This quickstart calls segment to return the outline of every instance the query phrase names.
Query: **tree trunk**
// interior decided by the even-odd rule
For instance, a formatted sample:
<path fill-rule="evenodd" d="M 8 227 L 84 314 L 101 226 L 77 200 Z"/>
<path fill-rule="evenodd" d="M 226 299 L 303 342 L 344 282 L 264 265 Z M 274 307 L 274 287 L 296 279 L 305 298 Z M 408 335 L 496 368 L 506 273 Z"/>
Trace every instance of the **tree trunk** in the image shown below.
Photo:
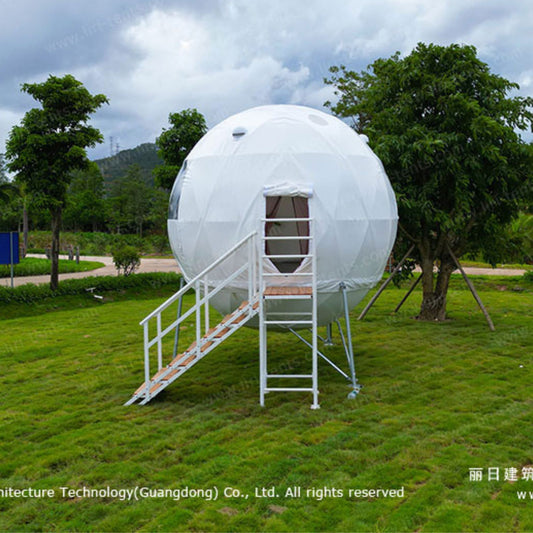
<path fill-rule="evenodd" d="M 27 205 L 27 200 L 28 199 L 24 198 L 23 203 L 23 257 L 25 257 L 28 249 L 28 241 L 29 221 Z"/>
<path fill-rule="evenodd" d="M 59 263 L 58 265 L 59 258 L 60 236 L 61 212 L 61 207 L 56 207 L 51 210 L 52 239 L 51 254 L 51 274 L 50 287 L 53 291 L 57 290 L 59 281 L 58 277 L 59 271 Z"/>
<path fill-rule="evenodd" d="M 425 258 L 422 262 L 422 277 L 423 297 L 420 312 L 417 318 L 420 320 L 431 321 L 444 321 L 446 318 L 446 298 L 451 274 L 455 267 L 451 258 L 442 259 L 437 275 L 436 283 L 434 283 L 433 260 Z"/>

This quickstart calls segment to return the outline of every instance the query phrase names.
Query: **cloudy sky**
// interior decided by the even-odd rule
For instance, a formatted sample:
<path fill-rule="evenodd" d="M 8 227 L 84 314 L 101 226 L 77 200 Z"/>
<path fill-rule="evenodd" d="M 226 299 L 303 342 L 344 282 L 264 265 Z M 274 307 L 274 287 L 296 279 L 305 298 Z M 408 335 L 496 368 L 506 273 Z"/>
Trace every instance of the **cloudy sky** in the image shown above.
<path fill-rule="evenodd" d="M 124 148 L 131 148 L 143 142 L 152 142 L 166 124 L 169 113 L 193 106 L 204 114 L 210 127 L 233 113 L 253 106 L 271 103 L 294 103 L 320 108 L 331 95 L 331 89 L 322 83 L 330 65 L 343 64 L 360 71 L 378 57 L 388 57 L 396 51 L 407 53 L 420 41 L 447 44 L 454 42 L 476 45 L 481 58 L 489 64 L 493 71 L 519 83 L 523 94 L 533 95 L 533 1 L 527 0 L 141 0 L 0 0 L 0 153 L 10 130 L 35 103 L 30 97 L 20 93 L 20 83 L 44 81 L 49 74 L 60 75 L 71 73 L 92 92 L 106 94 L 111 102 L 95 114 L 92 122 L 105 136 L 106 142 L 90 152 L 92 158 L 110 155 L 110 136 Z"/>

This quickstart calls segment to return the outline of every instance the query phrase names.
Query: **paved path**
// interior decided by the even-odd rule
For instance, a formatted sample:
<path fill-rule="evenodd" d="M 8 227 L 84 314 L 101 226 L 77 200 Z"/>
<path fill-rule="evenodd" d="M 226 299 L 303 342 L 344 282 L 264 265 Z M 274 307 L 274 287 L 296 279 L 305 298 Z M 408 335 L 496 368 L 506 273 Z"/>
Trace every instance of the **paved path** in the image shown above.
<path fill-rule="evenodd" d="M 478 275 L 511 276 L 519 276 L 524 274 L 527 270 L 522 269 L 490 268 L 472 267 L 462 267 L 468 275 Z M 421 272 L 420 267 L 416 267 L 414 272 Z M 454 272 L 456 274 L 460 274 L 459 269 Z"/>
<path fill-rule="evenodd" d="M 60 280 L 93 276 L 99 276 L 116 275 L 116 270 L 111 257 L 107 256 L 84 256 L 80 259 L 90 261 L 98 261 L 105 264 L 105 266 L 95 270 L 84 272 L 62 274 L 58 275 Z M 140 268 L 135 272 L 180 272 L 175 260 L 171 259 L 142 258 Z M 523 274 L 526 270 L 516 269 L 464 267 L 468 275 L 487 275 L 510 276 L 518 276 Z M 15 278 L 14 285 L 17 286 L 28 283 L 41 284 L 50 282 L 50 275 L 42 276 L 30 276 Z M 10 278 L 1 278 L 0 285 L 6 286 L 10 286 Z M 45 255 L 35 254 L 28 254 L 29 257 L 40 257 L 44 259 Z M 68 257 L 61 255 L 62 260 Z M 420 271 L 417 267 L 416 271 Z"/>
<path fill-rule="evenodd" d="M 79 259 L 90 261 L 97 261 L 105 264 L 105 266 L 91 271 L 60 274 L 59 277 L 60 281 L 67 279 L 82 278 L 92 276 L 101 276 L 118 275 L 111 257 L 105 256 L 84 256 Z M 179 272 L 178 265 L 174 259 L 141 258 L 141 264 L 139 268 L 136 272 Z M 41 284 L 50 282 L 50 275 L 43 275 L 39 276 L 31 276 L 19 277 L 14 279 L 14 285 L 17 286 L 28 283 Z M 11 282 L 10 278 L 1 278 L 0 285 L 9 286 Z M 45 255 L 37 254 L 28 254 L 28 257 L 32 257 L 45 258 Z M 68 259 L 67 255 L 61 255 L 60 259 Z"/>

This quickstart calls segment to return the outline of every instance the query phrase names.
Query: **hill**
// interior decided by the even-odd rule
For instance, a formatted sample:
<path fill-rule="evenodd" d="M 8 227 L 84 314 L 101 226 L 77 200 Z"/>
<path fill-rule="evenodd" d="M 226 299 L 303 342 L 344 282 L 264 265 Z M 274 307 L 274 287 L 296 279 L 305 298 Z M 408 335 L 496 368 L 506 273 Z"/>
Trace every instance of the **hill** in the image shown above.
<path fill-rule="evenodd" d="M 129 166 L 137 163 L 141 168 L 142 175 L 148 183 L 153 184 L 154 180 L 152 173 L 153 168 L 158 165 L 163 163 L 162 159 L 157 155 L 157 146 L 153 143 L 144 143 L 132 149 L 128 149 L 120 151 L 116 155 L 94 161 L 99 167 L 104 177 L 104 182 L 108 185 L 117 179 L 125 175 Z"/>

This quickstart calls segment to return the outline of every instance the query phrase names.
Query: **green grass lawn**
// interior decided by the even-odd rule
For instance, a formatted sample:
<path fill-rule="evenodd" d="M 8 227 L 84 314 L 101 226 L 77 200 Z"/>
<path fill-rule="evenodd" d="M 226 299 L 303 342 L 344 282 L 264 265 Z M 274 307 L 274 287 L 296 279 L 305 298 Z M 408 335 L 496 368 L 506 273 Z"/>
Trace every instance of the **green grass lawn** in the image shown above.
<path fill-rule="evenodd" d="M 466 260 L 461 259 L 461 265 L 464 267 L 489 268 L 493 266 L 488 263 L 480 261 Z M 532 269 L 533 267 L 532 265 L 511 263 L 507 264 L 502 264 L 498 263 L 495 268 L 512 269 Z"/>
<path fill-rule="evenodd" d="M 421 298 L 417 290 L 396 317 L 390 313 L 407 289 L 388 288 L 362 323 L 354 320 L 364 303 L 352 314 L 357 373 L 364 387 L 357 400 L 347 400 L 348 387 L 341 377 L 325 364 L 320 364 L 320 411 L 310 411 L 310 393 L 267 394 L 265 409 L 258 405 L 258 340 L 256 331 L 243 328 L 145 407 L 122 405 L 143 380 L 141 329 L 137 322 L 164 300 L 165 292 L 125 292 L 102 303 L 81 297 L 58 298 L 32 306 L 6 305 L 1 310 L 0 348 L 2 396 L 0 447 L 0 487 L 56 489 L 58 495 L 51 499 L 0 499 L 0 530 L 55 531 L 533 531 L 533 501 L 518 501 L 516 490 L 533 490 L 533 481 L 504 482 L 504 469 L 533 465 L 532 330 L 533 285 L 517 278 L 501 280 L 474 279 L 498 329 L 491 334 L 474 300 L 459 278 L 454 277 L 449 295 L 449 321 L 440 325 L 413 321 Z M 59 487 L 123 489 L 137 486 L 158 489 L 233 487 L 250 497 L 178 500 L 155 498 L 127 502 L 114 498 L 59 498 Z M 270 371 L 308 372 L 310 364 L 305 346 L 285 334 L 270 335 Z M 349 498 L 348 489 L 393 489 L 404 487 L 404 498 Z M 501 481 L 469 481 L 469 468 L 500 467 Z M 344 496 L 320 499 L 305 494 L 307 488 L 342 488 Z M 280 498 L 255 498 L 255 488 L 275 486 Z M 341 364 L 345 358 L 337 336 L 336 345 L 323 351 Z M 301 498 L 284 498 L 286 488 L 300 485 Z M 192 327 L 183 330 L 184 343 L 193 338 Z"/>
<path fill-rule="evenodd" d="M 27 257 L 20 260 L 20 264 L 14 265 L 14 276 L 33 276 L 50 274 L 51 266 L 51 260 L 40 258 Z M 105 266 L 104 263 L 93 261 L 81 261 L 77 264 L 75 260 L 67 260 L 59 259 L 59 273 L 82 272 L 93 270 Z M 0 265 L 0 278 L 6 277 L 10 277 L 11 273 L 10 265 Z"/>

